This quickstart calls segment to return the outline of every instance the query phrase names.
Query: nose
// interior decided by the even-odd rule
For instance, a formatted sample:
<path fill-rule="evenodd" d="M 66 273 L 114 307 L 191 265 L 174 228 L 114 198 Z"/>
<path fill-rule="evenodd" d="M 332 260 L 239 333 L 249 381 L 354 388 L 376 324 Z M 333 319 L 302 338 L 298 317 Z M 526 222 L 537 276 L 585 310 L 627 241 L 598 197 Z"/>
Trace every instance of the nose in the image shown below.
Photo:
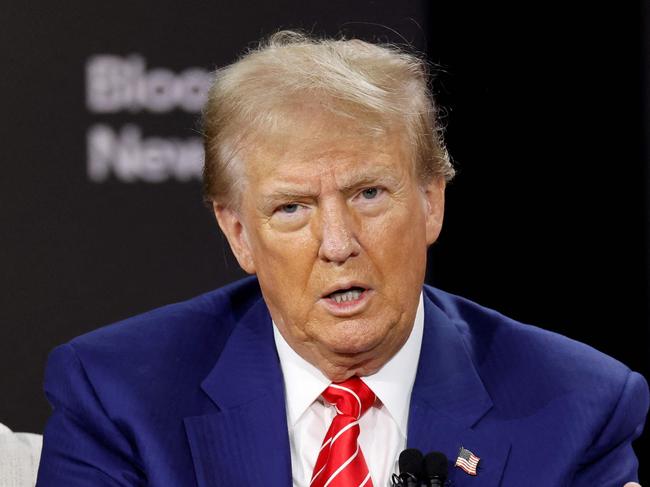
<path fill-rule="evenodd" d="M 337 203 L 322 207 L 320 218 L 320 239 L 319 258 L 324 261 L 339 264 L 345 263 L 350 258 L 357 256 L 360 250 L 360 245 L 357 239 L 352 214 L 351 216 L 344 202 L 337 202 Z"/>

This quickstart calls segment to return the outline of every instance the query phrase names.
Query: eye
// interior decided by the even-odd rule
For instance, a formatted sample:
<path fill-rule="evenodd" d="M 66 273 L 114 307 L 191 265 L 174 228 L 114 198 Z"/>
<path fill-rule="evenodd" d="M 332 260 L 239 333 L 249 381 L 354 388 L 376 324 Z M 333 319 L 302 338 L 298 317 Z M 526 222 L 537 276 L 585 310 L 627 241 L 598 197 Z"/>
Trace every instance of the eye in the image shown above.
<path fill-rule="evenodd" d="M 279 207 L 278 211 L 279 211 L 286 214 L 290 214 L 294 213 L 298 210 L 299 206 L 298 204 L 294 203 L 290 203 Z"/>
<path fill-rule="evenodd" d="M 278 202 L 271 214 L 267 214 L 268 224 L 274 229 L 280 232 L 289 232 L 298 231 L 310 222 L 312 205 L 308 202 L 301 202 L 291 202 L 282 204 Z"/>
<path fill-rule="evenodd" d="M 369 188 L 367 188 L 362 191 L 361 195 L 364 199 L 368 199 L 368 200 L 376 198 L 376 197 L 379 193 L 379 188 L 373 187 Z"/>

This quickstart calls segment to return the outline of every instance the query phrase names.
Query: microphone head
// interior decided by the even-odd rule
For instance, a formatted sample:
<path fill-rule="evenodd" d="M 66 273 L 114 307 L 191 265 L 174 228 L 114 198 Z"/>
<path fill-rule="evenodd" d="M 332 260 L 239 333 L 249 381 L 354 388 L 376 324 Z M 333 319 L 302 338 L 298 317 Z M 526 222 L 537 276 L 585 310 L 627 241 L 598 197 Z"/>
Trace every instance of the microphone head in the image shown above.
<path fill-rule="evenodd" d="M 424 468 L 427 479 L 438 478 L 442 480 L 446 480 L 448 475 L 448 461 L 446 456 L 440 452 L 430 452 L 424 458 Z"/>
<path fill-rule="evenodd" d="M 400 474 L 410 474 L 418 479 L 422 478 L 423 470 L 423 455 L 418 449 L 406 449 L 400 453 L 399 460 L 399 466 Z"/>

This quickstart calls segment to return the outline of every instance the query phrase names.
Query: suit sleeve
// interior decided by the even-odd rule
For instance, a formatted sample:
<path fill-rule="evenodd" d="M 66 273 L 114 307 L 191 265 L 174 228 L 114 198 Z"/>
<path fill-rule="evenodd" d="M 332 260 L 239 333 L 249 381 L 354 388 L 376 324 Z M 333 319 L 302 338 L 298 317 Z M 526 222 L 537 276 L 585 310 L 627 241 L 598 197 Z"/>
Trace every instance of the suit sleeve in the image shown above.
<path fill-rule="evenodd" d="M 591 487 L 595 486 L 614 487 L 622 487 L 626 482 L 637 481 L 638 462 L 632 447 L 632 443 L 642 432 L 648 408 L 649 401 L 648 386 L 645 380 L 639 373 L 629 372 L 621 393 L 607 421 L 586 454 L 584 460 L 570 485 L 577 487 Z"/>
<path fill-rule="evenodd" d="M 68 344 L 57 348 L 50 354 L 45 376 L 45 393 L 54 410 L 45 428 L 44 441 L 37 483 L 37 487 L 75 487 L 79 486 L 118 487 L 146 485 L 146 478 L 141 467 L 138 463 L 135 449 L 126 436 L 109 417 L 102 405 L 72 345 Z"/>

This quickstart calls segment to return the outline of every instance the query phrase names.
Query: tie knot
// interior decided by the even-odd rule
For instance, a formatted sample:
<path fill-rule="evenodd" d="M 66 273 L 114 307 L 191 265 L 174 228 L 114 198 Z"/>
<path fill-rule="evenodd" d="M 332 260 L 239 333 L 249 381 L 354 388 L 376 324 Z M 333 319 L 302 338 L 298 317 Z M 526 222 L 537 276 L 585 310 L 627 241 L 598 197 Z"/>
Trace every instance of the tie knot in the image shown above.
<path fill-rule="evenodd" d="M 337 413 L 358 419 L 374 404 L 376 396 L 370 388 L 358 377 L 354 376 L 341 383 L 332 383 L 322 394 L 325 400 L 336 407 Z"/>

